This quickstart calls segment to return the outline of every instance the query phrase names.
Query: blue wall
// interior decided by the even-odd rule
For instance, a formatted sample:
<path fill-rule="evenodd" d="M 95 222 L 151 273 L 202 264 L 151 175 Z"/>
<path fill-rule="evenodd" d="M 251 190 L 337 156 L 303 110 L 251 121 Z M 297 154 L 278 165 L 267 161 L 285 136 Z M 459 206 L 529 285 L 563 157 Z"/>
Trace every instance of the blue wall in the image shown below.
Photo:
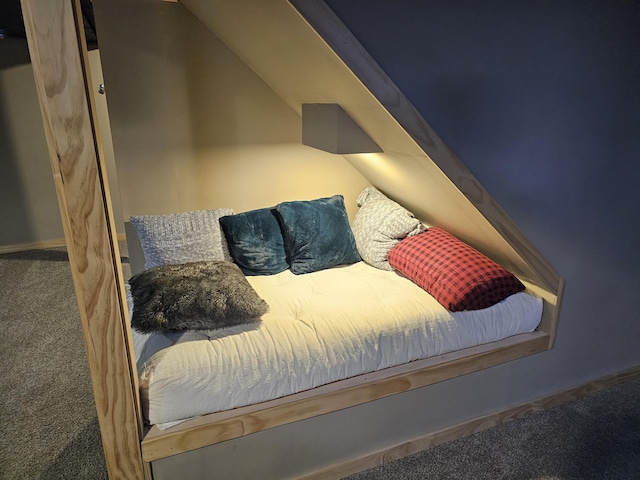
<path fill-rule="evenodd" d="M 526 359 L 519 364 L 538 389 L 551 391 L 640 364 L 640 199 L 640 2 L 628 0 L 491 1 L 445 0 L 327 0 L 330 6 L 440 135 L 567 281 L 555 350 Z"/>

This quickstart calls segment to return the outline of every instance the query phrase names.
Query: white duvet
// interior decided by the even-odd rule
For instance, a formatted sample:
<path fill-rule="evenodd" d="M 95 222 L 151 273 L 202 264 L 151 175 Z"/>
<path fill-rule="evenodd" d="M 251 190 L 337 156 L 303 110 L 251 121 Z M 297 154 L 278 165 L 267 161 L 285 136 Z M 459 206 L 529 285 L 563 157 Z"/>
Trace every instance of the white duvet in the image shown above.
<path fill-rule="evenodd" d="M 271 308 L 261 322 L 222 330 L 165 335 L 160 334 L 142 335 L 133 331 L 144 413 L 150 424 L 161 424 L 274 399 L 339 380 L 416 360 L 494 341 L 534 330 L 541 320 L 542 300 L 525 292 L 517 293 L 489 309 L 450 313 L 421 288 L 394 272 L 380 270 L 361 262 L 357 264 L 296 276 L 288 270 L 273 276 L 247 277 L 252 286 Z"/>

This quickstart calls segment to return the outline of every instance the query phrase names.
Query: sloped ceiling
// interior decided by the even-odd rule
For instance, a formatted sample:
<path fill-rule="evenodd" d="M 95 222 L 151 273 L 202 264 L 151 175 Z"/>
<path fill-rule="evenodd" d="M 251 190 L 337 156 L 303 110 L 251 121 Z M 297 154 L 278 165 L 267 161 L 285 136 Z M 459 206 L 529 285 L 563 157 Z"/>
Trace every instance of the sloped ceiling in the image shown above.
<path fill-rule="evenodd" d="M 410 209 L 425 222 L 442 226 L 525 278 L 557 294 L 560 280 L 555 271 L 495 202 L 464 165 L 450 150 L 323 1 L 311 0 L 274 1 L 252 0 L 217 2 L 198 0 L 180 0 L 183 4 L 272 88 L 290 108 L 301 115 L 302 103 L 338 103 L 385 152 L 380 154 L 356 154 L 343 156 L 374 185 Z"/>

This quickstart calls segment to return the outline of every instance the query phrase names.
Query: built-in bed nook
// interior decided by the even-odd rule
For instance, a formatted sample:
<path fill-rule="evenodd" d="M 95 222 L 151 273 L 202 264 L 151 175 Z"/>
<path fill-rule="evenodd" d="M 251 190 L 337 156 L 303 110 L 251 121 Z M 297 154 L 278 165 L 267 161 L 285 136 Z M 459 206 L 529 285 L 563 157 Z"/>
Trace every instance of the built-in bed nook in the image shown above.
<path fill-rule="evenodd" d="M 214 472 L 222 478 L 245 478 L 259 470 L 262 478 L 330 478 L 375 464 L 384 451 L 416 441 L 414 431 L 363 445 L 341 445 L 324 457 L 309 455 L 274 465 L 267 455 L 296 441 L 310 451 L 319 448 L 315 430 L 320 420 L 333 442 L 346 410 L 384 399 L 399 406 L 407 392 L 553 348 L 563 280 L 424 120 L 322 0 L 269 1 L 94 2 L 120 191 L 110 193 L 104 165 L 102 141 L 76 2 L 23 0 L 23 11 L 70 258 L 110 478 L 201 478 Z M 120 195 L 125 216 L 132 276 L 124 275 L 110 195 Z M 222 459 L 245 438 L 250 445 L 269 445 L 265 453 L 241 464 L 222 465 Z M 148 37 L 137 47 L 124 19 L 146 13 Z M 144 103 L 163 91 L 174 95 L 155 106 Z"/>

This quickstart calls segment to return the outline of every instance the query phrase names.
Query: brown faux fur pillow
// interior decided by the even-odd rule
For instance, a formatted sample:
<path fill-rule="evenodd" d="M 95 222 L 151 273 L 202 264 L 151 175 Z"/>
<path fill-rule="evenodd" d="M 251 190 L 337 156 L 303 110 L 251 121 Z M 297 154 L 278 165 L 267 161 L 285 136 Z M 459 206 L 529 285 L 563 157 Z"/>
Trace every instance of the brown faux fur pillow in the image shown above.
<path fill-rule="evenodd" d="M 190 263 L 166 265 L 146 270 L 132 277 L 129 281 L 133 300 L 133 308 L 132 327 L 143 333 L 158 332 L 164 333 L 191 330 L 207 330 L 223 328 L 241 324 L 257 322 L 268 310 L 268 305 L 253 289 L 238 266 L 231 262 L 221 261 L 203 261 Z"/>

